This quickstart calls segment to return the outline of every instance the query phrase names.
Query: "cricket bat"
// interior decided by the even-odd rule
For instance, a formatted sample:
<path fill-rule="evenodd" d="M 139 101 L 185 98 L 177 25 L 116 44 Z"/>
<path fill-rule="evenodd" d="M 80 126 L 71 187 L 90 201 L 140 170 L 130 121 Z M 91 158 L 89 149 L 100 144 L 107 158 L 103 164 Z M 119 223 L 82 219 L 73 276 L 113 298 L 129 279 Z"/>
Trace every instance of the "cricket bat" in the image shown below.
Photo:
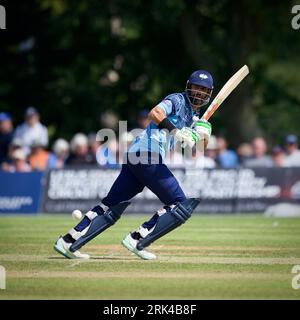
<path fill-rule="evenodd" d="M 249 69 L 247 65 L 245 65 L 235 73 L 226 83 L 211 103 L 202 117 L 201 120 L 205 120 L 208 121 L 209 119 L 229 95 L 239 84 L 249 73 Z"/>

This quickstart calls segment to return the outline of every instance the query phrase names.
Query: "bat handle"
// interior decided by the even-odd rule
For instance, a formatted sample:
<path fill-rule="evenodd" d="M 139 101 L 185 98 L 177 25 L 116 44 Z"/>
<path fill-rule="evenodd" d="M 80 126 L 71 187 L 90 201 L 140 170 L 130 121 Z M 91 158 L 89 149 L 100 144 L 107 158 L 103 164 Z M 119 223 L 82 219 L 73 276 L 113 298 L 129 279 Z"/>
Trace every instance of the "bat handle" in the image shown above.
<path fill-rule="evenodd" d="M 194 115 L 192 119 L 194 123 L 195 122 L 196 122 L 200 120 L 200 118 L 198 116 Z"/>
<path fill-rule="evenodd" d="M 208 121 L 209 119 L 208 115 L 204 114 L 201 119 L 202 120 Z"/>
<path fill-rule="evenodd" d="M 208 118 L 205 114 L 200 118 L 197 116 L 193 116 L 192 120 L 194 121 L 192 122 L 196 122 L 201 120 L 208 121 L 209 117 Z"/>

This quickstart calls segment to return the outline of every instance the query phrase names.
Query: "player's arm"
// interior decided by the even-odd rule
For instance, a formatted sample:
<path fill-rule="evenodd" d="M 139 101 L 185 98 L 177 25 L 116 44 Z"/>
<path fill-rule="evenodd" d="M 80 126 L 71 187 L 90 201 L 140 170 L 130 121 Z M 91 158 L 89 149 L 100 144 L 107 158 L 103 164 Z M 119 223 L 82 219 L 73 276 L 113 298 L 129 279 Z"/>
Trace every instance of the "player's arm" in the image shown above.
<path fill-rule="evenodd" d="M 175 134 L 175 133 L 178 129 L 174 125 L 168 118 L 172 111 L 172 105 L 171 101 L 167 100 L 163 100 L 160 104 L 156 106 L 152 109 L 151 110 L 149 114 L 150 119 L 157 125 L 159 129 L 167 129 L 171 134 Z"/>
<path fill-rule="evenodd" d="M 167 119 L 166 111 L 159 106 L 154 106 L 156 107 L 152 108 L 149 114 L 149 118 L 158 126 L 166 117 Z"/>

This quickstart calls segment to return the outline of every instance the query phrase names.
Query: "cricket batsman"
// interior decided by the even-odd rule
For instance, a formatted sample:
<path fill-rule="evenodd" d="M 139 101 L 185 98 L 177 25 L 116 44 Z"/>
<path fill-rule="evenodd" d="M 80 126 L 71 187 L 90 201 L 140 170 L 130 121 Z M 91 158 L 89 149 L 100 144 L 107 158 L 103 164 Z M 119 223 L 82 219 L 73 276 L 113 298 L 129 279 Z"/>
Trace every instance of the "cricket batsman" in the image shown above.
<path fill-rule="evenodd" d="M 115 223 L 130 203 L 129 200 L 139 193 L 147 186 L 159 199 L 163 203 L 163 207 L 156 212 L 149 220 L 145 222 L 137 229 L 131 232 L 123 239 L 122 243 L 127 249 L 143 259 L 148 260 L 156 259 L 155 255 L 145 249 L 150 244 L 176 228 L 185 222 L 199 203 L 199 199 L 187 198 L 175 177 L 164 163 L 164 159 L 176 141 L 181 142 L 183 147 L 187 146 L 191 148 L 198 142 L 203 142 L 205 149 L 211 134 L 211 124 L 203 120 L 193 121 L 193 116 L 199 114 L 199 109 L 209 103 L 213 89 L 213 79 L 210 73 L 204 70 L 198 70 L 193 72 L 187 81 L 185 91 L 181 93 L 173 93 L 164 98 L 159 104 L 152 108 L 149 114 L 151 121 L 145 130 L 133 141 L 125 155 L 127 161 L 123 163 L 120 173 L 107 195 L 101 202 L 85 214 L 82 220 L 64 236 L 59 237 L 54 246 L 55 250 L 64 256 L 71 259 L 88 259 L 89 255 L 80 253 L 78 249 Z"/>

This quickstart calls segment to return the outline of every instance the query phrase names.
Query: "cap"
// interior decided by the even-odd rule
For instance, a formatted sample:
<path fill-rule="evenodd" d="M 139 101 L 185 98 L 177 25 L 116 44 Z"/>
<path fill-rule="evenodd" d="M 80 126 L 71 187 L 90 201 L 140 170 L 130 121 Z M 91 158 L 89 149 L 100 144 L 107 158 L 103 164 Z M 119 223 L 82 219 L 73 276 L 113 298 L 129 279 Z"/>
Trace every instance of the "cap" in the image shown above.
<path fill-rule="evenodd" d="M 56 140 L 53 145 L 53 150 L 55 154 L 57 154 L 61 152 L 67 152 L 69 149 L 69 143 L 65 140 L 61 138 L 60 138 Z"/>
<path fill-rule="evenodd" d="M 34 115 L 39 113 L 38 112 L 36 108 L 34 107 L 28 107 L 25 112 L 25 115 L 26 117 Z"/>
<path fill-rule="evenodd" d="M 75 134 L 71 141 L 71 147 L 72 151 L 75 151 L 76 147 L 79 146 L 88 146 L 88 139 L 86 135 L 82 133 L 79 133 Z"/>
<path fill-rule="evenodd" d="M 26 158 L 26 156 L 23 150 L 22 149 L 19 149 L 15 150 L 12 154 L 12 159 L 17 160 L 25 160 Z"/>
<path fill-rule="evenodd" d="M 282 150 L 281 146 L 277 145 L 273 147 L 272 150 L 272 154 L 276 155 L 277 154 L 283 153 L 283 148 Z"/>
<path fill-rule="evenodd" d="M 0 115 L 0 121 L 4 121 L 9 120 L 11 119 L 11 115 L 10 114 L 5 112 L 1 112 Z"/>
<path fill-rule="evenodd" d="M 198 85 L 211 89 L 213 89 L 213 79 L 211 75 L 208 71 L 202 70 L 197 70 L 191 74 L 188 80 L 189 83 Z"/>
<path fill-rule="evenodd" d="M 286 144 L 296 144 L 298 143 L 298 139 L 296 135 L 292 134 L 291 134 L 287 136 L 285 140 Z"/>

